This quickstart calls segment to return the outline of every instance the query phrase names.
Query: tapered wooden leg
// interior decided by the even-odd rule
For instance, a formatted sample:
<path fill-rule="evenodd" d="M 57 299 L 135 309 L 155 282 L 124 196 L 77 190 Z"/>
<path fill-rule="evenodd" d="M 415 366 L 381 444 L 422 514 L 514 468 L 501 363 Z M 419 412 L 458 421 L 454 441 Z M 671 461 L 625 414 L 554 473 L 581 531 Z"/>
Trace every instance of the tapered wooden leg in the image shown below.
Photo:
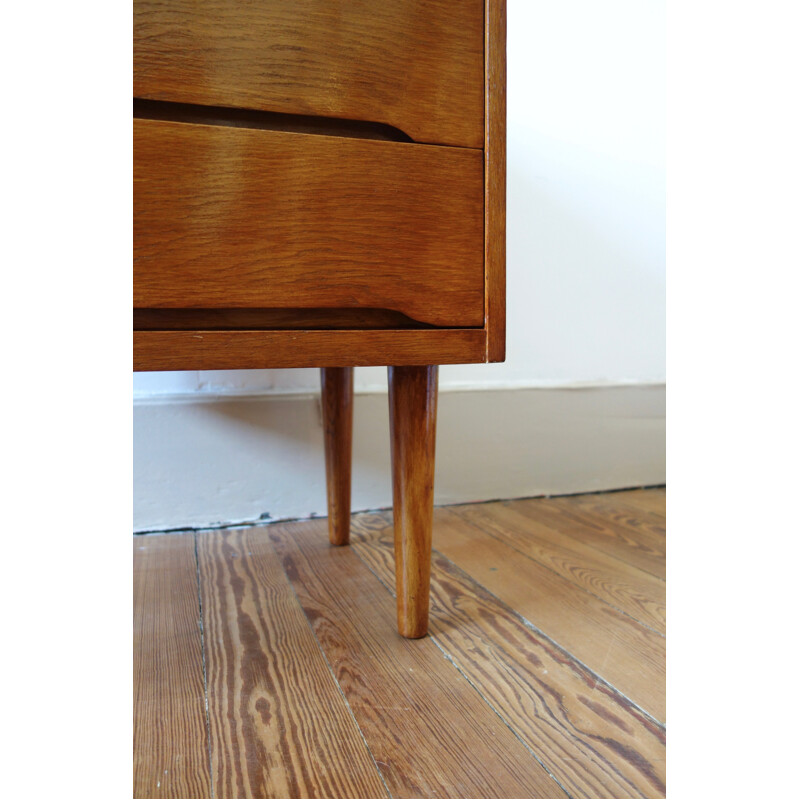
<path fill-rule="evenodd" d="M 349 543 L 351 491 L 353 394 L 353 368 L 321 368 L 322 409 L 325 449 L 329 538 L 332 545 L 345 545 Z"/>
<path fill-rule="evenodd" d="M 389 398 L 392 460 L 398 629 L 401 635 L 408 638 L 419 638 L 427 633 L 428 622 L 433 504 L 438 366 L 405 366 L 389 368 Z"/>

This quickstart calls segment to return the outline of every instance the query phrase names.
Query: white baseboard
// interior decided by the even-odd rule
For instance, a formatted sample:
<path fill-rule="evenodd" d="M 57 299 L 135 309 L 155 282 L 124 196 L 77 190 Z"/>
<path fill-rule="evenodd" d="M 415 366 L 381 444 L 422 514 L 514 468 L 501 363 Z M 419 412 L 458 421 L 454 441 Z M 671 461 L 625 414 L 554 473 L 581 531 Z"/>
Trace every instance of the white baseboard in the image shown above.
<path fill-rule="evenodd" d="M 576 493 L 665 483 L 665 387 L 661 385 L 606 387 L 443 392 L 439 396 L 435 502 L 440 505 L 503 498 Z M 190 398 L 172 402 L 138 402 L 134 407 L 134 530 L 138 532 L 184 528 L 199 528 L 256 521 L 301 518 L 326 514 L 325 481 L 320 406 L 316 396 L 277 396 L 232 398 Z M 363 394 L 355 397 L 352 511 L 389 507 L 392 503 L 387 395 Z"/>

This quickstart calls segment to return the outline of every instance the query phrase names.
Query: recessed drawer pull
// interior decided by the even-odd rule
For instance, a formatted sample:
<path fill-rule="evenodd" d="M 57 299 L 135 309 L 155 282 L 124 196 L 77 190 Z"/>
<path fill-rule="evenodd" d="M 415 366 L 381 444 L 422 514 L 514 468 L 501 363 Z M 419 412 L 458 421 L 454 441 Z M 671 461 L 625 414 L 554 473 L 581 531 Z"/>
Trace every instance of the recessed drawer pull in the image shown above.
<path fill-rule="evenodd" d="M 412 142 L 412 138 L 396 127 L 377 122 L 280 113 L 274 112 L 147 100 L 135 98 L 133 104 L 133 118 L 278 131 L 402 142 Z"/>

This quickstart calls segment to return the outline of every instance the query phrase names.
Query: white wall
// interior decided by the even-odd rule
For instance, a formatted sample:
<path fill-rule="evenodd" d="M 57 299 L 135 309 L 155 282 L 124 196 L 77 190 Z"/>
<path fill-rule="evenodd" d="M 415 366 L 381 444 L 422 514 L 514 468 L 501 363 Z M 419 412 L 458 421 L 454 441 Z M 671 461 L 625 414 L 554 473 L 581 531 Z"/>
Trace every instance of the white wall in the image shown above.
<path fill-rule="evenodd" d="M 659 382 L 665 380 L 665 355 L 664 0 L 508 0 L 508 31 L 507 362 L 496 365 L 445 366 L 440 372 L 440 389 L 490 387 L 571 385 L 584 383 Z M 199 392 L 242 393 L 317 391 L 319 378 L 314 370 L 136 374 L 134 390 L 138 398 Z M 386 389 L 385 369 L 357 369 L 356 391 Z"/>
<path fill-rule="evenodd" d="M 546 494 L 559 494 L 657 484 L 664 481 L 664 394 L 661 386 L 620 386 L 603 388 L 448 392 L 439 397 L 436 453 L 435 500 L 436 505 Z M 200 398 L 137 405 L 134 409 L 134 524 L 137 531 L 158 530 L 326 515 L 326 504 L 321 411 L 318 397 L 306 395 Z M 388 406 L 386 395 L 360 393 L 354 404 L 352 510 L 383 508 L 392 506 Z"/>
<path fill-rule="evenodd" d="M 548 455 L 522 437 L 531 427 L 513 413 L 525 413 L 514 398 L 497 399 L 496 409 L 507 409 L 505 427 L 492 429 L 483 443 L 472 441 L 472 447 L 558 458 L 562 481 L 547 480 L 545 465 L 497 464 L 491 481 L 477 494 L 468 458 L 448 480 L 471 488 L 448 502 L 494 497 L 504 478 L 513 493 L 575 491 L 663 481 L 663 382 L 665 381 L 664 0 L 508 0 L 507 362 L 493 365 L 443 366 L 440 372 L 440 390 L 505 391 L 525 388 L 557 392 L 550 401 L 530 400 L 530 413 L 552 414 L 538 423 L 562 434 L 548 442 Z M 253 486 L 248 484 L 247 498 L 227 482 L 241 443 L 232 432 L 226 449 L 223 432 L 211 450 L 203 451 L 189 410 L 170 416 L 170 429 L 159 429 L 164 398 L 181 395 L 185 401 L 213 396 L 301 394 L 319 390 L 317 370 L 187 372 L 134 375 L 138 525 L 150 528 L 188 525 L 192 492 L 179 478 L 182 463 L 212 458 L 218 474 L 204 472 L 202 492 L 220 499 L 191 524 L 248 518 L 259 505 L 276 507 L 269 501 L 270 491 L 287 498 L 287 486 L 265 486 L 263 501 L 252 498 Z M 659 386 L 662 399 L 647 412 L 656 420 L 647 437 L 634 445 L 639 427 L 638 394 L 624 400 L 618 391 L 589 394 L 562 415 L 561 389 L 578 386 Z M 590 437 L 593 424 L 604 444 L 588 470 L 569 430 L 582 430 Z M 386 391 L 385 369 L 365 368 L 356 370 L 356 391 Z M 289 515 L 324 513 L 316 488 L 308 496 L 278 504 Z M 273 473 L 303 486 L 309 461 Z M 359 496 L 354 488 L 354 508 L 385 504 L 382 490 Z M 608 419 L 628 420 L 623 434 Z M 321 446 L 315 433 L 303 446 Z M 148 437 L 172 437 L 175 446 Z M 281 428 L 270 408 L 270 426 Z M 147 477 L 163 476 L 158 488 Z M 529 480 L 520 479 L 520 470 L 528 470 Z"/>

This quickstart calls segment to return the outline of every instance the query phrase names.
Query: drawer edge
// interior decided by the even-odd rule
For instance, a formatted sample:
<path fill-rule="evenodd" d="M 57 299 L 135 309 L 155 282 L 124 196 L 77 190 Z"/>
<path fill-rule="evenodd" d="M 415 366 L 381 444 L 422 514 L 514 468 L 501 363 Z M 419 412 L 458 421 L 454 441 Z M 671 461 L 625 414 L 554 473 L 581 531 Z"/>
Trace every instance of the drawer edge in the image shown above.
<path fill-rule="evenodd" d="M 134 371 L 245 369 L 352 366 L 390 366 L 477 363 L 486 361 L 486 329 L 397 330 L 271 331 L 135 331 L 133 335 L 134 347 Z"/>

